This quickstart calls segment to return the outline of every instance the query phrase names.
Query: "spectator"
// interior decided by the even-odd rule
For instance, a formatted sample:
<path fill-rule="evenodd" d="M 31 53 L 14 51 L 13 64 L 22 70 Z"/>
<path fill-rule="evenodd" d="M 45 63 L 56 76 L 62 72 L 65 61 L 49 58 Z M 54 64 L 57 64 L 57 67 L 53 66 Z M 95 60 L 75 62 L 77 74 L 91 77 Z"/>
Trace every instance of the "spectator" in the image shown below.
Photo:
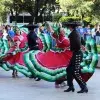
<path fill-rule="evenodd" d="M 15 34 L 13 30 L 11 30 L 11 26 L 10 25 L 6 25 L 6 27 L 5 28 L 8 34 L 11 38 L 14 38 Z"/>
<path fill-rule="evenodd" d="M 84 39 L 87 40 L 89 36 L 90 38 L 91 36 L 91 32 L 90 25 L 87 25 L 84 29 L 85 33 L 84 34 Z"/>
<path fill-rule="evenodd" d="M 35 25 L 31 23 L 27 24 L 29 25 L 25 25 L 22 27 L 28 28 L 29 34 L 27 36 L 28 43 L 29 51 L 35 50 L 39 50 L 38 41 L 38 37 L 34 30 L 34 29 L 38 28 L 38 25 Z M 40 78 L 38 78 L 33 75 L 29 77 L 31 78 L 35 78 L 37 80 L 35 81 L 40 81 Z"/>
<path fill-rule="evenodd" d="M 94 39 L 95 39 L 96 33 L 96 25 L 92 26 L 91 30 L 91 34 Z"/>
<path fill-rule="evenodd" d="M 3 39 L 6 40 L 7 40 L 7 37 L 8 35 L 4 25 L 2 27 Z"/>
<path fill-rule="evenodd" d="M 82 26 L 80 26 L 77 28 L 78 34 L 79 32 L 81 36 L 84 37 L 85 30 L 84 29 Z"/>
<path fill-rule="evenodd" d="M 99 45 L 100 45 L 100 27 L 98 26 L 96 30 L 96 44 Z"/>

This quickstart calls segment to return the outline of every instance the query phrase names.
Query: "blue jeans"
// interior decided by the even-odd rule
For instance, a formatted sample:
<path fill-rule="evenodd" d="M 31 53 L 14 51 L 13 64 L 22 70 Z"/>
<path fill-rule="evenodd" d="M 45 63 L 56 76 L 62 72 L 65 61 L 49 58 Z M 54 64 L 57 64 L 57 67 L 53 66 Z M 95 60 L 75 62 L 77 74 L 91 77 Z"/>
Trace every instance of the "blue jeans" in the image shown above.
<path fill-rule="evenodd" d="M 90 34 L 84 34 L 84 40 L 87 40 L 93 36 Z"/>
<path fill-rule="evenodd" d="M 100 45 L 100 36 L 96 36 L 96 44 L 99 45 Z"/>

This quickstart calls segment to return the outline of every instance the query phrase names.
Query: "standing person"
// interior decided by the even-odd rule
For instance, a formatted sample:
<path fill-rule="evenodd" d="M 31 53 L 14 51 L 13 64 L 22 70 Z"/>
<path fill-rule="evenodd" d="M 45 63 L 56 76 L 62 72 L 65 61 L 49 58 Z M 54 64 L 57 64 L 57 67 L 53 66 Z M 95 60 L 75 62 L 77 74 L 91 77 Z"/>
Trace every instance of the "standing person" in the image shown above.
<path fill-rule="evenodd" d="M 97 25 L 96 32 L 96 44 L 99 45 L 100 45 L 100 29 L 99 25 Z"/>
<path fill-rule="evenodd" d="M 6 27 L 5 28 L 8 34 L 11 38 L 14 38 L 15 34 L 13 30 L 11 30 L 11 26 L 10 25 L 6 25 Z"/>
<path fill-rule="evenodd" d="M 80 64 L 82 60 L 82 55 L 83 57 L 81 50 L 81 38 L 79 34 L 76 29 L 76 27 L 81 23 L 76 22 L 72 22 L 70 21 L 66 23 L 64 23 L 65 26 L 69 28 L 70 32 L 71 32 L 69 36 L 70 44 L 70 49 L 73 53 L 73 55 L 70 61 L 70 63 L 67 69 L 66 68 L 67 74 L 67 80 L 69 88 L 63 92 L 70 92 L 70 91 L 74 92 L 75 88 L 74 90 L 73 79 L 74 77 L 75 79 L 79 85 L 81 89 L 81 90 L 76 93 L 82 93 L 86 92 L 87 94 L 88 90 L 88 89 L 85 82 L 82 78 L 80 74 L 81 70 Z"/>
<path fill-rule="evenodd" d="M 87 37 L 91 37 L 91 31 L 89 23 L 84 29 L 84 39 L 87 40 L 89 38 Z"/>
<path fill-rule="evenodd" d="M 19 61 L 21 54 L 21 52 L 19 52 L 13 55 L 12 53 L 13 51 L 18 49 L 21 48 L 22 43 L 23 45 L 23 40 L 24 38 L 21 34 L 21 32 L 19 28 L 17 28 L 16 31 L 16 33 L 13 39 L 9 36 L 7 37 L 9 46 L 10 48 L 8 52 L 7 53 L 8 57 L 4 59 L 9 62 L 10 62 L 12 66 L 11 66 L 13 70 L 12 75 L 12 77 L 15 77 L 13 78 L 18 77 L 18 75 L 17 70 L 13 68 L 15 64 Z"/>
<path fill-rule="evenodd" d="M 96 25 L 93 25 L 91 30 L 91 34 L 94 39 L 95 39 L 96 33 Z"/>
<path fill-rule="evenodd" d="M 82 38 L 83 37 L 84 39 L 84 34 L 85 32 L 83 27 L 82 26 L 82 25 L 78 27 L 77 30 L 80 34 Z"/>
<path fill-rule="evenodd" d="M 38 42 L 38 38 L 37 35 L 34 30 L 36 28 L 38 28 L 38 25 L 29 24 L 22 27 L 28 28 L 29 34 L 27 36 L 28 43 L 29 51 L 34 50 L 39 50 Z M 33 76 L 29 77 L 31 78 L 35 78 L 37 82 L 38 80 L 39 82 L 40 78 L 37 78 Z"/>
<path fill-rule="evenodd" d="M 5 40 L 7 40 L 8 34 L 4 25 L 2 26 L 2 30 L 3 36 L 1 37 Z"/>

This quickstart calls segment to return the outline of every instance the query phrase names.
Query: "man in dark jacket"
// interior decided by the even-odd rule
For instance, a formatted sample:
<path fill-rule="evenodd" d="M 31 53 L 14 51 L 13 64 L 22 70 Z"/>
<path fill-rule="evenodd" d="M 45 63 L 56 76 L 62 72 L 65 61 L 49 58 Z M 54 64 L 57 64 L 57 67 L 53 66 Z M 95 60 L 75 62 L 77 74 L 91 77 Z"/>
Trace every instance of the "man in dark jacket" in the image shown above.
<path fill-rule="evenodd" d="M 75 22 L 68 22 L 64 23 L 65 26 L 69 28 L 71 32 L 69 36 L 70 44 L 70 49 L 73 53 L 73 55 L 71 59 L 70 63 L 67 69 L 66 68 L 67 74 L 67 80 L 69 88 L 63 92 L 70 92 L 70 91 L 74 92 L 75 88 L 74 90 L 73 79 L 74 77 L 75 79 L 79 85 L 81 89 L 81 90 L 76 93 L 82 93 L 86 92 L 87 94 L 88 90 L 89 89 L 87 89 L 85 81 L 83 80 L 80 74 L 81 70 L 80 64 L 82 60 L 83 54 L 82 56 L 81 47 L 81 38 L 80 34 L 76 31 L 76 27 L 81 23 Z"/>
<path fill-rule="evenodd" d="M 22 27 L 28 28 L 29 33 L 28 33 L 27 37 L 28 41 L 28 46 L 30 51 L 33 50 L 39 50 L 38 44 L 37 40 L 38 42 L 38 38 L 37 35 L 34 30 L 36 28 L 38 28 L 38 25 L 29 24 Z M 37 82 L 38 81 L 40 80 L 40 78 L 37 78 L 32 75 L 32 76 L 29 77 L 31 78 L 35 78 Z"/>
<path fill-rule="evenodd" d="M 38 38 L 37 35 L 34 30 L 36 28 L 38 28 L 38 25 L 29 24 L 24 26 L 24 27 L 28 28 L 29 34 L 27 36 L 29 49 L 32 50 L 39 50 L 38 43 L 37 42 Z"/>

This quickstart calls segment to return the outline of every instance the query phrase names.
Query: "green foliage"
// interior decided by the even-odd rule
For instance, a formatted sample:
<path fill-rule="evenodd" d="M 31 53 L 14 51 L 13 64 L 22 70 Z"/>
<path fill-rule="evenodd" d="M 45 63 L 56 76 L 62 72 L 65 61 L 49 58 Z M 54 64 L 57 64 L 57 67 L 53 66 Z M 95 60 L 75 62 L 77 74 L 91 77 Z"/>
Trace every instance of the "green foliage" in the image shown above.
<path fill-rule="evenodd" d="M 23 6 L 24 6 L 23 10 L 31 14 L 32 17 L 36 23 L 42 20 L 40 19 L 42 18 L 44 13 L 48 14 L 46 13 L 48 13 L 50 18 L 51 12 L 53 9 L 52 10 L 54 3 L 55 5 L 55 0 L 30 0 L 32 1 L 28 0 L 24 0 Z"/>
<path fill-rule="evenodd" d="M 72 16 L 73 17 L 68 17 L 70 16 L 66 17 L 62 17 L 58 20 L 61 22 L 65 22 L 71 20 L 76 21 L 81 20 L 81 18 Z"/>
<path fill-rule="evenodd" d="M 68 17 L 69 16 L 72 16 L 81 17 L 81 20 L 84 20 L 85 17 L 85 22 L 89 22 L 89 19 L 86 17 L 89 17 L 93 18 L 91 21 L 94 20 L 92 23 L 95 23 L 95 19 L 94 18 L 95 16 L 97 18 L 96 21 L 97 23 L 97 20 L 100 19 L 100 0 L 0 0 L 0 22 L 5 22 L 6 20 L 6 15 L 9 13 L 11 13 L 13 16 L 15 12 L 16 14 L 17 15 L 22 12 L 24 11 L 30 13 L 33 19 L 32 20 L 36 18 L 37 18 L 38 21 L 40 17 L 41 18 L 43 19 L 43 14 L 47 14 L 47 11 L 50 18 L 52 11 L 54 12 L 54 11 L 58 9 L 54 9 L 57 7 L 55 7 L 56 3 L 60 5 L 60 9 L 61 8 L 63 12 L 67 12 Z M 54 21 L 58 21 L 61 16 L 60 14 L 55 14 L 52 19 Z M 63 18 L 59 20 L 63 21 L 61 20 L 66 20 L 66 18 L 63 17 Z M 94 17 L 90 17 L 92 16 L 94 16 Z"/>
<path fill-rule="evenodd" d="M 89 24 L 89 23 L 93 25 L 97 23 L 98 22 L 100 22 L 100 0 L 56 0 L 59 4 L 61 8 L 65 13 L 66 11 L 68 16 L 72 16 L 81 17 L 81 19 L 85 24 Z M 64 21 L 62 20 L 66 21 L 66 17 L 64 17 L 59 20 Z"/>
<path fill-rule="evenodd" d="M 93 10 L 92 14 L 96 15 L 96 18 L 97 16 L 100 20 L 100 0 L 94 0 Z"/>
<path fill-rule="evenodd" d="M 50 9 L 48 9 L 49 14 L 51 14 L 51 11 L 54 9 L 52 9 L 55 3 L 55 0 L 0 0 L 0 18 L 1 22 L 3 19 L 5 23 L 6 20 L 4 20 L 7 14 L 10 13 L 11 13 L 12 16 L 16 16 L 15 19 L 16 21 L 17 19 L 17 15 L 18 17 L 19 13 L 23 12 L 27 12 L 30 13 L 31 17 L 32 15 L 32 20 L 39 20 L 40 17 L 41 19 L 44 12 L 45 14 L 45 10 L 48 8 L 48 5 Z"/>
<path fill-rule="evenodd" d="M 97 18 L 92 18 L 92 20 L 90 24 L 94 26 L 95 25 L 99 23 L 100 23 L 100 20 Z"/>
<path fill-rule="evenodd" d="M 91 20 L 91 17 L 86 17 L 82 20 L 86 22 L 91 22 L 92 18 Z"/>
<path fill-rule="evenodd" d="M 14 15 L 14 11 L 17 15 L 22 11 L 22 1 L 20 0 L 0 0 L 0 22 L 5 23 L 6 23 L 7 15 L 7 14 L 12 13 L 10 14 Z"/>
<path fill-rule="evenodd" d="M 92 17 L 87 17 L 83 18 L 84 27 L 85 26 L 91 23 L 92 19 Z"/>
<path fill-rule="evenodd" d="M 53 23 L 54 22 L 58 22 L 59 20 L 62 16 L 62 14 L 57 13 L 53 15 L 52 18 Z"/>
<path fill-rule="evenodd" d="M 91 24 L 89 25 L 93 26 L 100 22 L 100 21 L 97 17 L 93 16 L 91 17 L 86 17 L 83 19 L 84 25 L 86 25 Z"/>
<path fill-rule="evenodd" d="M 6 22 L 6 18 L 8 10 L 9 9 L 5 9 L 5 6 L 2 4 L 4 4 L 4 0 L 0 0 L 0 21 L 1 23 Z"/>

